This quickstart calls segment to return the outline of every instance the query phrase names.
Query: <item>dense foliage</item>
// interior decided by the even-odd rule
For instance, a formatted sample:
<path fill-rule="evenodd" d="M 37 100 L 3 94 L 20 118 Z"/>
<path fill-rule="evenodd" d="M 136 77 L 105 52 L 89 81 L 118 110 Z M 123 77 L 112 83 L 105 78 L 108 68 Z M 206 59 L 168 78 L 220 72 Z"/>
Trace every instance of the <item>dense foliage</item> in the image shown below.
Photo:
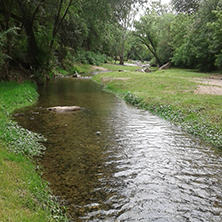
<path fill-rule="evenodd" d="M 218 35 L 221 29 L 221 19 L 220 13 L 222 6 L 222 1 L 218 0 L 209 1 L 206 0 L 201 3 L 197 12 L 192 15 L 182 14 L 176 15 L 174 23 L 172 27 L 173 38 L 171 43 L 174 50 L 172 58 L 172 62 L 176 65 L 182 66 L 190 68 L 197 68 L 203 71 L 209 71 L 222 68 L 220 60 L 221 56 L 221 35 Z"/>
<path fill-rule="evenodd" d="M 193 0 L 172 0 L 170 5 L 162 5 L 161 1 L 125 0 L 104 0 L 100 1 L 94 0 L 36 0 L 32 1 L 26 0 L 0 0 L 0 79 L 9 80 L 15 68 L 30 77 L 34 76 L 35 80 L 46 76 L 52 68 L 56 67 L 71 70 L 74 63 L 79 62 L 99 63 L 104 61 L 104 56 L 114 58 L 122 64 L 128 59 L 151 60 L 151 64 L 160 66 L 168 61 L 179 67 L 196 68 L 206 71 L 222 68 L 222 49 L 221 38 L 222 15 L 221 11 L 222 5 L 222 0 L 205 0 L 201 1 Z M 143 15 L 136 20 L 138 11 Z"/>
<path fill-rule="evenodd" d="M 192 0 L 182 1 L 184 0 L 177 1 L 171 0 L 172 8 L 156 3 L 149 6 L 144 16 L 141 17 L 139 21 L 135 22 L 135 26 L 136 30 L 134 34 L 142 44 L 144 44 L 148 48 L 154 59 L 154 63 L 160 66 L 166 62 L 170 62 L 174 65 L 181 67 L 192 68 L 196 68 L 205 71 L 211 71 L 222 68 L 221 55 L 222 46 L 221 43 L 222 13 L 221 15 L 222 4 L 222 0 L 210 0 L 196 1 Z"/>
<path fill-rule="evenodd" d="M 112 35 L 113 26 L 120 27 L 118 24 L 126 15 L 129 9 L 136 1 L 129 1 L 125 0 L 117 1 L 105 0 L 101 1 L 93 0 L 38 0 L 31 1 L 27 0 L 0 0 L 0 42 L 1 48 L 0 53 L 1 79 L 9 80 L 12 67 L 24 71 L 26 70 L 28 75 L 34 74 L 34 77 L 39 78 L 39 73 L 43 73 L 58 65 L 63 67 L 63 61 L 67 56 L 76 57 L 79 52 L 86 51 L 90 51 L 103 54 L 104 52 L 108 55 L 112 55 L 114 38 Z"/>

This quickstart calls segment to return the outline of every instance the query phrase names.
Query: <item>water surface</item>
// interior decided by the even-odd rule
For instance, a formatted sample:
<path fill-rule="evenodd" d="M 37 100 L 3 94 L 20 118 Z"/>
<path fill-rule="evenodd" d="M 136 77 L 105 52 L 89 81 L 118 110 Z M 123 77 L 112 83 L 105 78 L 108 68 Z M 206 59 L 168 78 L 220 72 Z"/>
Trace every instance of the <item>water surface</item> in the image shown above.
<path fill-rule="evenodd" d="M 19 123 L 32 131 L 41 133 L 47 138 L 45 154 L 42 158 L 40 163 L 45 167 L 43 178 L 50 182 L 50 186 L 59 202 L 67 206 L 69 215 L 72 221 L 123 221 L 190 222 L 207 221 L 218 222 L 222 221 L 222 158 L 220 152 L 162 119 L 145 111 L 137 109 L 127 104 L 113 95 L 103 91 L 101 86 L 90 80 L 81 79 L 61 78 L 51 82 L 39 89 L 40 97 L 37 106 L 27 109 L 24 117 L 18 117 Z M 44 108 L 59 105 L 78 105 L 84 109 L 71 113 L 56 113 L 48 111 Z"/>

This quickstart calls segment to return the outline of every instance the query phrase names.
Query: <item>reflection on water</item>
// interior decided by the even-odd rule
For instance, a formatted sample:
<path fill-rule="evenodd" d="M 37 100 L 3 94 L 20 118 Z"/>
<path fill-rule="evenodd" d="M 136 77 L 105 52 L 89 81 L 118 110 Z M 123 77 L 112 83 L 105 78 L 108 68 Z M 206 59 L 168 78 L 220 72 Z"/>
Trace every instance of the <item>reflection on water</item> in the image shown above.
<path fill-rule="evenodd" d="M 47 149 L 41 161 L 45 169 L 43 177 L 50 182 L 50 186 L 60 202 L 68 207 L 68 212 L 73 221 L 135 221 L 182 222 L 187 221 L 191 222 L 204 221 L 209 222 L 222 221 L 222 158 L 220 154 L 210 147 L 163 120 L 145 111 L 139 110 L 126 104 L 112 95 L 102 91 L 101 86 L 89 80 L 65 79 L 56 79 L 56 80 L 39 89 L 40 99 L 37 106 L 26 111 L 26 116 L 17 118 L 20 124 L 36 132 L 42 133 L 48 140 L 46 144 Z M 73 113 L 56 113 L 48 111 L 44 108 L 58 105 L 77 105 L 84 108 Z"/>

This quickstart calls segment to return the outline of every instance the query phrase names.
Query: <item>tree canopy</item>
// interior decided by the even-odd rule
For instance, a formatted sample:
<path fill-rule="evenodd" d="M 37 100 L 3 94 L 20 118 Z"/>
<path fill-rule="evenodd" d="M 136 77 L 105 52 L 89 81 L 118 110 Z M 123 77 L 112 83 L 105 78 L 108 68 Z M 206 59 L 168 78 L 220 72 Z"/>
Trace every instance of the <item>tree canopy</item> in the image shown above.
<path fill-rule="evenodd" d="M 2 50 L 0 55 L 1 65 L 1 79 L 9 79 L 9 72 L 12 65 L 21 67 L 38 72 L 43 69 L 48 69 L 55 64 L 55 60 L 60 61 L 67 55 L 67 50 L 71 49 L 75 51 L 82 50 L 87 50 L 103 53 L 107 48 L 107 43 L 113 39 L 106 35 L 111 31 L 111 27 L 114 23 L 118 23 L 121 20 L 133 3 L 140 1 L 129 1 L 123 0 L 119 1 L 104 0 L 102 1 L 94 0 L 35 0 L 31 1 L 27 0 L 0 0 L 0 26 L 1 36 L 0 41 Z M 110 53 L 108 49 L 108 54 Z"/>
<path fill-rule="evenodd" d="M 171 0 L 173 8 L 170 10 L 159 1 L 155 2 L 149 6 L 144 16 L 141 17 L 140 20 L 135 22 L 135 30 L 134 34 L 140 43 L 146 46 L 153 58 L 153 63 L 159 66 L 167 62 L 171 62 L 172 65 L 182 67 L 198 69 L 202 71 L 213 71 L 222 68 L 221 63 L 221 49 L 221 18 L 222 0 L 207 0 L 199 1 L 189 0 L 185 1 L 181 0 L 177 1 Z"/>
<path fill-rule="evenodd" d="M 171 0 L 171 6 L 161 4 L 161 0 L 153 1 L 135 0 L 34 0 L 0 0 L 0 79 L 9 80 L 12 69 L 18 69 L 22 70 L 31 76 L 38 78 L 40 74 L 47 72 L 56 66 L 61 66 L 65 68 L 75 62 L 94 61 L 90 58 L 93 54 L 119 59 L 123 65 L 125 59 L 131 58 L 144 60 L 145 59 L 150 59 L 152 64 L 161 65 L 170 61 L 173 65 L 182 67 L 197 68 L 204 70 L 213 70 L 222 68 L 221 19 L 222 0 Z M 143 7 L 147 6 L 144 14 L 137 20 L 135 16 L 137 7 Z"/>

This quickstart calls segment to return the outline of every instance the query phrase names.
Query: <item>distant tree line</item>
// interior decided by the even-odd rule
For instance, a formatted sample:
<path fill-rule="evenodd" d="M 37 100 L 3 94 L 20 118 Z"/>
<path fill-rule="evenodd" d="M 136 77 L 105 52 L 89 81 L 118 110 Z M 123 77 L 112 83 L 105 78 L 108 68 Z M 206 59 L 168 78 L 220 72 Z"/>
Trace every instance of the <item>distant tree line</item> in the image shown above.
<path fill-rule="evenodd" d="M 135 22 L 135 30 L 134 35 L 138 40 L 141 43 L 148 48 L 152 58 L 152 63 L 159 65 L 159 66 L 167 62 L 171 62 L 175 66 L 187 68 L 194 68 L 203 71 L 222 70 L 222 0 L 171 0 L 172 7 L 162 5 L 157 1 L 150 5 L 147 9 L 145 15 L 141 17 L 139 21 Z"/>

